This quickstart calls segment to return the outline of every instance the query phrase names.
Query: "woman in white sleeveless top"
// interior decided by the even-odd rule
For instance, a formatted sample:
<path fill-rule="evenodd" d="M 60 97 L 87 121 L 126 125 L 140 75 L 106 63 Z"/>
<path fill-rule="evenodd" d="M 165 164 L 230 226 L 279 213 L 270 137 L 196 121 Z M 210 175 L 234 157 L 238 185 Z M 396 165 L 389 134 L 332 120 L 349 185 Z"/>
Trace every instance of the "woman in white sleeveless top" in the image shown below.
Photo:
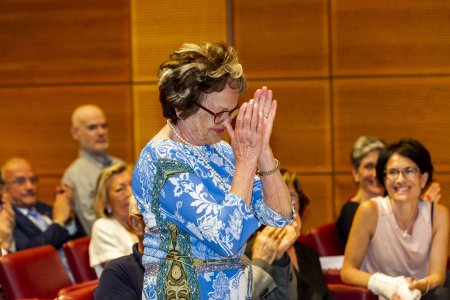
<path fill-rule="evenodd" d="M 411 139 L 404 139 L 390 145 L 380 156 L 377 166 L 377 179 L 384 184 L 388 195 L 384 197 L 377 197 L 360 205 L 355 216 L 346 249 L 344 263 L 341 273 L 342 280 L 347 283 L 367 287 L 381 298 L 386 299 L 420 299 L 422 295 L 429 293 L 436 293 L 445 282 L 449 226 L 449 216 L 448 209 L 441 204 L 431 203 L 420 199 L 421 192 L 433 179 L 433 167 L 428 150 L 418 141 Z"/>

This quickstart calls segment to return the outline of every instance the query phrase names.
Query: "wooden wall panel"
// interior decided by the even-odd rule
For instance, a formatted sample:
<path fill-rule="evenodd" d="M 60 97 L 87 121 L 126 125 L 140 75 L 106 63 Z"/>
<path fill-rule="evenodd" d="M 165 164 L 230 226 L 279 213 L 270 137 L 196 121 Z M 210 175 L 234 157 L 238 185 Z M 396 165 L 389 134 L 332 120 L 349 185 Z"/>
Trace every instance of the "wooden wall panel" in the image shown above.
<path fill-rule="evenodd" d="M 133 81 L 146 81 L 150 80 L 155 81 L 159 66 L 162 62 L 169 58 L 169 54 L 178 49 L 184 43 L 189 42 L 222 41 L 226 42 L 227 38 L 226 15 L 226 0 L 215 1 L 203 0 L 190 0 L 180 1 L 174 0 L 158 1 L 132 0 L 131 5 L 132 35 L 133 63 Z"/>
<path fill-rule="evenodd" d="M 110 153 L 131 162 L 132 156 L 131 100 L 131 92 L 127 86 L 95 86 L 89 87 L 75 86 L 61 87 L 0 88 L 0 102 L 2 106 L 0 113 L 1 124 L 0 129 L 0 136 L 4 137 L 0 151 L 0 164 L 12 156 L 22 156 L 30 160 L 35 172 L 39 175 L 46 174 L 61 174 L 65 169 L 78 155 L 78 145 L 72 138 L 70 132 L 72 111 L 80 104 L 93 103 L 103 108 L 107 117 L 110 135 Z"/>
<path fill-rule="evenodd" d="M 450 73 L 450 2 L 445 0 L 430 1 L 426 0 L 405 0 L 401 1 L 383 0 L 371 0 L 365 1 L 354 0 L 332 1 L 332 27 L 333 75 L 403 74 Z"/>
<path fill-rule="evenodd" d="M 307 194 L 311 201 L 304 214 L 302 220 L 302 226 L 301 230 L 304 234 L 309 229 L 334 220 L 333 208 L 331 204 L 332 194 L 332 183 L 331 176 L 325 175 L 324 176 L 304 175 L 299 174 L 299 179 L 305 194 Z"/>
<path fill-rule="evenodd" d="M 235 0 L 233 10 L 234 32 L 234 40 L 241 61 L 246 69 L 246 73 L 249 78 L 261 78 L 312 76 L 328 76 L 329 72 L 328 64 L 329 60 L 328 53 L 328 1 L 322 0 L 309 0 L 305 1 L 287 0 L 272 1 L 268 0 L 257 1 Z"/>
<path fill-rule="evenodd" d="M 164 126 L 166 121 L 162 114 L 162 109 L 159 100 L 159 92 L 156 83 L 152 85 L 135 85 L 133 89 L 134 123 L 134 128 L 135 132 L 134 139 L 135 159 L 137 159 L 142 149 L 155 134 Z"/>
<path fill-rule="evenodd" d="M 282 166 L 297 172 L 331 172 L 330 108 L 329 99 L 329 89 L 327 81 L 303 81 L 286 80 L 282 81 L 249 82 L 247 90 L 246 100 L 252 98 L 254 91 L 259 88 L 264 84 L 274 91 L 274 98 L 278 100 L 278 109 L 271 139 L 271 144 L 276 157 L 280 160 Z"/>
<path fill-rule="evenodd" d="M 39 176 L 39 180 L 37 188 L 38 199 L 41 201 L 46 203 L 52 206 L 55 200 L 54 194 L 56 186 L 60 184 L 61 180 L 61 176 L 48 176 L 42 175 L 44 176 Z"/>
<path fill-rule="evenodd" d="M 0 66 L 0 85 L 11 84 L 61 83 L 68 82 L 107 82 L 130 81 L 129 9 L 129 1 L 125 0 L 108 1 L 100 0 L 61 1 L 49 0 L 25 0 L 21 1 L 5 0 L 1 2 L 0 17 Z"/>
<path fill-rule="evenodd" d="M 430 151 L 436 168 L 442 171 L 450 171 L 450 122 L 449 118 L 450 112 L 450 77 L 438 77 L 436 78 L 399 78 L 369 79 L 335 80 L 333 100 L 334 124 L 333 132 L 335 137 L 334 149 L 336 171 L 348 171 L 350 167 L 349 152 L 356 138 L 364 134 L 374 135 L 384 139 L 389 143 L 403 137 L 413 137 L 421 140 Z"/>

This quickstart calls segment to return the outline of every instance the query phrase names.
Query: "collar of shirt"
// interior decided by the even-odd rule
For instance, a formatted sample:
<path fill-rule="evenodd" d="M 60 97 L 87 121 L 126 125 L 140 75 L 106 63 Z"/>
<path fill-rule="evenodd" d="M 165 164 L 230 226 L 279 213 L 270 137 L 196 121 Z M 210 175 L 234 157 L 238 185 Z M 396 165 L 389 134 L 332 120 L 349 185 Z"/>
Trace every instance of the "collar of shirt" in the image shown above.
<path fill-rule="evenodd" d="M 49 225 L 53 223 L 53 222 L 50 218 L 43 214 L 42 214 L 35 209 L 35 207 L 31 208 L 31 209 L 19 207 L 16 206 L 17 210 L 25 216 L 43 231 L 47 229 Z M 34 211 L 35 213 L 34 215 L 30 214 L 30 211 Z"/>
<path fill-rule="evenodd" d="M 30 209 L 21 207 L 15 206 L 17 210 L 25 216 L 27 216 L 29 211 L 30 211 Z"/>
<path fill-rule="evenodd" d="M 84 150 L 80 149 L 79 152 L 79 156 L 82 157 L 83 157 L 96 163 L 104 167 L 107 167 L 111 165 L 112 164 L 112 160 L 110 156 L 107 153 L 102 157 L 92 154 Z"/>

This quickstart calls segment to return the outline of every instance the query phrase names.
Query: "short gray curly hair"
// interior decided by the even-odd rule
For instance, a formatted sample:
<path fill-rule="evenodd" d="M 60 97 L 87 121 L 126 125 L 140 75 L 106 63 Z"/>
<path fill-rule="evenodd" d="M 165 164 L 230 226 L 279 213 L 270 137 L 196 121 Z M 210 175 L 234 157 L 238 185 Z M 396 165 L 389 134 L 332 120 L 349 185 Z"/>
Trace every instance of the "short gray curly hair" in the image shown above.
<path fill-rule="evenodd" d="M 158 73 L 159 81 L 158 85 L 160 93 L 159 97 L 162 107 L 164 117 L 169 118 L 173 124 L 176 124 L 179 118 L 184 119 L 195 113 L 199 108 L 194 104 L 201 102 L 205 94 L 222 91 L 228 85 L 230 88 L 235 89 L 241 94 L 245 93 L 246 83 L 242 66 L 238 61 L 236 50 L 234 48 L 223 43 L 210 43 L 198 44 L 186 43 L 178 50 L 172 53 L 169 59 L 161 64 Z M 181 113 L 178 117 L 176 113 L 177 109 Z"/>
<path fill-rule="evenodd" d="M 385 143 L 381 140 L 377 138 L 370 136 L 360 136 L 356 141 L 353 147 L 350 155 L 353 166 L 355 170 L 358 169 L 363 158 L 370 152 L 374 150 L 382 150 L 386 147 Z"/>

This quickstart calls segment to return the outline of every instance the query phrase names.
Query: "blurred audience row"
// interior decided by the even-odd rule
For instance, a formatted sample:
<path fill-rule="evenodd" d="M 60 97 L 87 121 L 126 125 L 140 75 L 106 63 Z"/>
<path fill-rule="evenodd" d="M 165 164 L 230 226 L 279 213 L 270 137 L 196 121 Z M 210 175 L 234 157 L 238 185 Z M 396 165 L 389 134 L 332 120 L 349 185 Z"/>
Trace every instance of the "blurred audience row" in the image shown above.
<path fill-rule="evenodd" d="M 108 132 L 106 118 L 99 106 L 84 105 L 77 108 L 72 114 L 72 136 L 80 145 L 79 156 L 65 171 L 61 184 L 56 188 L 53 207 L 37 199 L 38 179 L 28 161 L 19 157 L 11 158 L 4 163 L 1 169 L 0 243 L 3 254 L 43 245 L 51 245 L 58 249 L 68 240 L 88 235 L 92 236 L 89 250 L 90 262 L 100 280 L 95 293 L 97 299 L 140 299 L 144 269 L 141 262 L 145 224 L 135 201 L 130 201 L 132 169 L 123 161 L 108 154 Z M 389 299 L 431 299 L 437 295 L 448 293 L 448 286 L 444 286 L 447 256 L 449 225 L 448 210 L 439 203 L 441 192 L 439 184 L 433 180 L 433 167 L 429 151 L 417 140 L 405 139 L 389 145 L 374 137 L 362 136 L 356 142 L 351 152 L 352 172 L 358 188 L 356 194 L 345 203 L 337 220 L 338 234 L 345 248 L 345 256 L 341 274 L 342 280 L 349 284 L 367 287 L 374 293 Z M 324 277 L 317 252 L 306 244 L 299 242 L 302 215 L 310 201 L 302 189 L 299 181 L 294 172 L 282 170 L 283 177 L 290 190 L 295 210 L 293 224 L 282 228 L 262 227 L 248 240 L 246 254 L 253 267 L 253 299 L 333 299 Z M 63 263 L 65 258 L 60 250 Z"/>

